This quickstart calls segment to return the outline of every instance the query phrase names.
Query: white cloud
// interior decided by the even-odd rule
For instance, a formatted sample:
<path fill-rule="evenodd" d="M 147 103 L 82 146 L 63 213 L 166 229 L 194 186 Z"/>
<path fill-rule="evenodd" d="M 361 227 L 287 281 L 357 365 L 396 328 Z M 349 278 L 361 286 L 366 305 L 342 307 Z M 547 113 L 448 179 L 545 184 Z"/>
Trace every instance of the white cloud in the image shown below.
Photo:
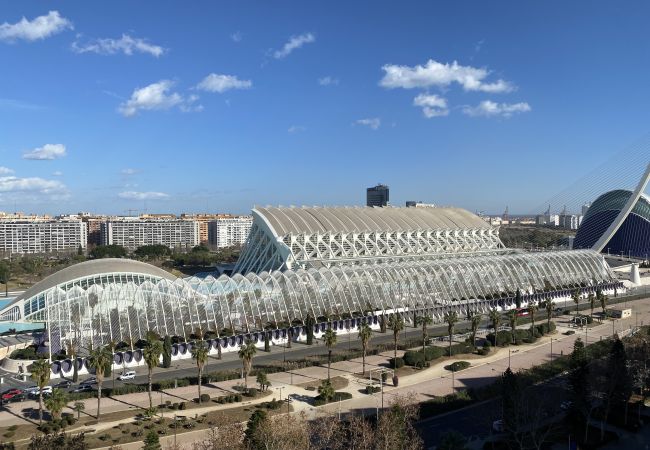
<path fill-rule="evenodd" d="M 447 100 L 437 95 L 427 94 L 420 94 L 414 98 L 413 104 L 422 108 L 423 114 L 428 118 L 446 116 L 450 113 L 447 104 Z"/>
<path fill-rule="evenodd" d="M 360 119 L 355 122 L 355 124 L 360 125 L 367 126 L 373 130 L 377 130 L 381 125 L 381 119 L 379 118 L 363 118 L 365 119 Z"/>
<path fill-rule="evenodd" d="M 315 42 L 315 35 L 312 33 L 305 33 L 298 36 L 291 36 L 288 42 L 285 43 L 282 49 L 276 50 L 273 54 L 274 59 L 281 59 L 286 57 L 290 54 L 295 50 L 300 48 L 306 44 Z"/>
<path fill-rule="evenodd" d="M 318 79 L 318 84 L 322 86 L 337 85 L 339 84 L 339 79 L 331 77 L 332 76 L 326 76 Z"/>
<path fill-rule="evenodd" d="M 118 196 L 123 199 L 134 200 L 159 200 L 168 198 L 169 196 L 168 194 L 160 192 L 144 192 L 128 191 L 123 192 L 119 192 Z"/>
<path fill-rule="evenodd" d="M 522 102 L 513 104 L 497 103 L 489 100 L 485 100 L 475 107 L 467 106 L 463 107 L 463 112 L 468 115 L 474 117 L 482 116 L 485 117 L 494 117 L 498 116 L 505 117 L 509 117 L 517 113 L 528 112 L 532 110 L 528 103 Z"/>
<path fill-rule="evenodd" d="M 126 176 L 130 176 L 135 174 L 138 173 L 138 170 L 133 168 L 125 168 L 121 170 L 121 174 Z"/>
<path fill-rule="evenodd" d="M 406 89 L 417 88 L 425 88 L 433 86 L 444 88 L 455 82 L 462 86 L 464 90 L 494 93 L 510 92 L 515 90 L 515 86 L 508 82 L 501 79 L 494 82 L 484 82 L 490 73 L 487 69 L 459 65 L 456 61 L 444 64 L 431 59 L 424 65 L 409 66 L 389 65 L 382 66 L 385 74 L 379 84 L 386 88 L 402 88 Z"/>
<path fill-rule="evenodd" d="M 56 171 L 51 175 L 56 176 L 63 176 L 63 172 L 59 171 Z"/>
<path fill-rule="evenodd" d="M 288 128 L 288 133 L 296 133 L 301 132 L 306 130 L 306 128 L 302 126 L 297 125 L 293 125 Z"/>
<path fill-rule="evenodd" d="M 144 39 L 138 38 L 134 38 L 127 34 L 123 34 L 119 39 L 108 38 L 92 40 L 84 44 L 80 44 L 76 41 L 72 43 L 72 49 L 77 53 L 96 53 L 102 55 L 111 55 L 121 53 L 128 55 L 132 55 L 135 53 L 146 53 L 156 57 L 163 55 L 166 51 L 163 47 L 149 43 Z"/>
<path fill-rule="evenodd" d="M 14 193 L 27 192 L 44 194 L 49 195 L 59 195 L 67 193 L 67 190 L 64 184 L 57 180 L 48 180 L 37 177 L 20 178 L 13 176 L 8 176 L 4 177 L 0 177 L 0 193 Z"/>
<path fill-rule="evenodd" d="M 6 175 L 14 173 L 15 172 L 11 169 L 3 166 L 0 166 L 0 175 Z"/>
<path fill-rule="evenodd" d="M 236 89 L 248 89 L 252 86 L 252 82 L 249 80 L 241 80 L 236 77 L 238 76 L 211 73 L 202 80 L 196 87 L 197 89 L 212 92 L 222 93 L 229 90 Z"/>
<path fill-rule="evenodd" d="M 120 105 L 118 109 L 120 113 L 126 117 L 131 117 L 137 114 L 141 110 L 167 110 L 179 105 L 184 112 L 200 110 L 203 107 L 191 105 L 199 98 L 196 96 L 184 97 L 178 93 L 170 91 L 174 83 L 169 80 L 162 80 L 142 88 L 136 88 L 133 92 L 130 99 Z"/>
<path fill-rule="evenodd" d="M 45 144 L 44 146 L 36 148 L 30 151 L 23 154 L 23 159 L 34 160 L 52 160 L 61 158 L 66 156 L 66 149 L 65 145 L 61 144 Z"/>
<path fill-rule="evenodd" d="M 243 39 L 243 34 L 239 31 L 236 32 L 230 35 L 231 40 L 236 43 L 238 43 L 242 41 Z"/>
<path fill-rule="evenodd" d="M 50 11 L 47 15 L 39 16 L 30 21 L 23 17 L 19 22 L 12 24 L 6 22 L 0 25 L 0 41 L 4 41 L 13 42 L 17 40 L 35 41 L 40 39 L 44 39 L 50 36 L 61 32 L 67 29 L 72 29 L 73 25 L 69 20 L 61 16 L 58 11 Z"/>

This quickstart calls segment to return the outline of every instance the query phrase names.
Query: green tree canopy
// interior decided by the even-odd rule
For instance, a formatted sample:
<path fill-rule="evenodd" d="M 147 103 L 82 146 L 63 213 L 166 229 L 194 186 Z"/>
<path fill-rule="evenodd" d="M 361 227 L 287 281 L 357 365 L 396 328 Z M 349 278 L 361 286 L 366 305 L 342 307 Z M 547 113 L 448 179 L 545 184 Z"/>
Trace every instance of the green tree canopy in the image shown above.
<path fill-rule="evenodd" d="M 107 258 L 121 258 L 126 257 L 128 251 L 124 247 L 117 245 L 100 245 L 91 250 L 90 255 L 91 257 L 96 259 Z"/>

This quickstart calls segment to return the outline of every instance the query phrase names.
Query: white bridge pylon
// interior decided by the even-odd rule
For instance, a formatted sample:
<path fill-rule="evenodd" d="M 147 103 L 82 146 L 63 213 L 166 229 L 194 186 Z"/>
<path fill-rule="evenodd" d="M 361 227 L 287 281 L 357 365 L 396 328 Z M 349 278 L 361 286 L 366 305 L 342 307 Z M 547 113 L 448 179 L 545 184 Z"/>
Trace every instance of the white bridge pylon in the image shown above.
<path fill-rule="evenodd" d="M 635 190 L 619 213 L 616 218 L 593 246 L 591 249 L 599 253 L 602 252 L 605 247 L 619 229 L 634 207 L 643 193 L 650 179 L 650 164 L 648 164 L 645 172 Z"/>

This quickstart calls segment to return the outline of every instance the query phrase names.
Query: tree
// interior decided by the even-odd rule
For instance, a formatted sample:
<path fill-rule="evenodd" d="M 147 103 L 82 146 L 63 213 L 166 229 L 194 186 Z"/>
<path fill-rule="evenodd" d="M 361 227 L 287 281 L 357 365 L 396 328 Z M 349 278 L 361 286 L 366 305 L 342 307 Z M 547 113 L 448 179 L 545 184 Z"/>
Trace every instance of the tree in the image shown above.
<path fill-rule="evenodd" d="M 572 402 L 567 415 L 567 419 L 572 428 L 575 435 L 581 435 L 584 429 L 586 442 L 589 416 L 591 410 L 590 393 L 590 385 L 587 355 L 583 341 L 579 337 L 574 343 L 573 351 L 570 356 L 570 361 L 571 371 L 568 378 L 570 389 Z"/>
<path fill-rule="evenodd" d="M 489 317 L 493 327 L 495 336 L 495 345 L 497 342 L 496 337 L 498 330 L 499 325 L 501 321 L 501 315 L 496 308 L 492 308 L 489 312 Z"/>
<path fill-rule="evenodd" d="M 516 343 L 516 329 L 518 316 L 517 315 L 517 311 L 515 310 L 509 310 L 507 314 L 510 326 L 512 333 L 512 343 Z M 496 334 L 495 336 L 495 343 L 496 341 Z"/>
<path fill-rule="evenodd" d="M 90 255 L 91 257 L 96 259 L 105 258 L 123 258 L 127 256 L 127 250 L 123 246 L 117 245 L 99 245 L 91 250 Z"/>
<path fill-rule="evenodd" d="M 388 323 L 388 327 L 393 331 L 394 347 L 394 354 L 393 365 L 395 369 L 396 367 L 398 342 L 399 334 L 404 328 L 404 321 L 402 317 L 399 313 L 395 313 L 391 315 Z"/>
<path fill-rule="evenodd" d="M 156 338 L 148 334 L 143 352 L 143 356 L 148 369 L 148 382 L 149 408 L 153 409 L 152 394 L 152 377 L 153 369 L 158 366 L 160 357 L 163 350 L 163 344 Z"/>
<path fill-rule="evenodd" d="M 100 416 L 101 401 L 102 389 L 102 384 L 104 379 L 104 375 L 107 366 L 111 365 L 113 362 L 113 354 L 109 351 L 107 347 L 98 347 L 90 350 L 88 360 L 89 366 L 94 369 L 98 387 L 97 392 L 97 419 L 99 422 Z"/>
<path fill-rule="evenodd" d="M 516 307 L 517 309 L 521 308 L 522 302 L 522 297 L 521 292 L 519 288 L 517 288 L 515 296 L 515 301 Z"/>
<path fill-rule="evenodd" d="M 113 359 L 117 345 L 117 343 L 113 340 L 112 340 L 108 342 L 106 346 L 108 350 L 111 354 Z M 109 364 L 108 367 L 112 380 L 112 390 L 116 389 L 115 388 L 115 374 L 113 370 L 112 369 L 112 364 Z"/>
<path fill-rule="evenodd" d="M 171 250 L 167 246 L 160 244 L 155 244 L 151 245 L 146 245 L 138 247 L 134 252 L 135 256 L 142 259 L 150 259 L 157 260 L 171 255 Z"/>
<path fill-rule="evenodd" d="M 10 266 L 6 261 L 2 260 L 1 262 L 0 260 L 0 283 L 4 284 L 5 288 L 5 297 L 9 296 L 8 295 L 8 285 L 10 278 L 11 273 Z"/>
<path fill-rule="evenodd" d="M 482 318 L 481 314 L 475 313 L 475 312 L 470 315 L 471 336 L 472 344 L 475 348 L 476 346 L 476 335 Z"/>
<path fill-rule="evenodd" d="M 334 397 L 336 393 L 330 381 L 331 380 L 323 380 L 318 388 L 318 390 L 319 396 L 327 402 Z"/>
<path fill-rule="evenodd" d="M 306 344 L 309 345 L 313 345 L 314 332 L 315 320 L 311 315 L 312 314 L 308 314 L 305 320 L 306 334 Z"/>
<path fill-rule="evenodd" d="M 36 383 L 39 389 L 39 424 L 42 423 L 43 397 L 43 389 L 48 383 L 50 379 L 51 370 L 51 366 L 48 360 L 44 359 L 37 359 L 29 368 L 31 375 L 32 380 Z"/>
<path fill-rule="evenodd" d="M 372 330 L 368 324 L 364 323 L 359 325 L 358 330 L 358 335 L 362 345 L 362 368 L 363 374 L 365 377 L 365 362 L 367 350 L 370 340 L 372 336 Z"/>
<path fill-rule="evenodd" d="M 620 411 L 623 406 L 625 407 L 625 422 L 627 425 L 627 411 L 628 401 L 632 393 L 632 380 L 628 368 L 628 360 L 624 345 L 620 339 L 616 339 L 613 344 L 608 358 L 606 371 L 609 388 L 606 394 L 607 398 L 606 416 L 609 416 L 610 406 Z"/>
<path fill-rule="evenodd" d="M 53 420 L 59 420 L 63 409 L 67 405 L 68 399 L 68 394 L 64 391 L 60 389 L 53 389 L 52 393 L 46 398 L 44 403 L 46 407 L 50 412 L 52 416 Z"/>
<path fill-rule="evenodd" d="M 436 448 L 439 450 L 467 450 L 467 438 L 463 434 L 458 432 L 454 430 L 451 430 L 442 435 L 439 444 Z"/>
<path fill-rule="evenodd" d="M 199 405 L 201 402 L 201 396 L 202 376 L 204 367 L 208 360 L 209 356 L 209 350 L 204 341 L 200 340 L 192 347 L 191 352 L 192 358 L 196 360 L 196 362 L 198 373 L 198 393 Z"/>
<path fill-rule="evenodd" d="M 457 324 L 459 320 L 458 315 L 455 311 L 448 311 L 444 316 L 444 320 L 447 324 L 448 328 L 449 342 L 449 356 L 452 356 L 452 339 L 456 322 Z"/>
<path fill-rule="evenodd" d="M 595 303 L 595 296 L 593 293 L 589 293 L 588 298 L 588 299 L 590 306 L 590 314 L 593 318 Z"/>
<path fill-rule="evenodd" d="M 246 339 L 243 345 L 240 346 L 238 353 L 239 357 L 242 361 L 244 374 L 244 380 L 245 386 L 247 389 L 247 379 L 252 367 L 253 359 L 257 351 L 255 344 L 250 339 Z"/>
<path fill-rule="evenodd" d="M 162 367 L 167 368 L 171 367 L 172 345 L 171 335 L 166 335 L 163 341 L 163 360 Z"/>
<path fill-rule="evenodd" d="M 517 428 L 516 424 L 518 407 L 517 409 L 518 398 L 520 394 L 520 384 L 518 375 L 513 372 L 509 366 L 504 372 L 501 379 L 502 395 L 502 418 L 505 430 L 509 432 L 514 432 Z"/>
<path fill-rule="evenodd" d="M 85 403 L 81 401 L 76 401 L 73 406 L 72 408 L 76 413 L 77 411 L 77 419 L 81 418 L 80 417 L 80 413 L 85 410 Z"/>
<path fill-rule="evenodd" d="M 422 348 L 423 356 L 425 353 L 425 349 L 427 337 L 427 326 L 432 324 L 433 320 L 431 316 L 426 314 L 422 315 L 416 317 L 415 322 L 416 325 L 422 325 Z"/>
<path fill-rule="evenodd" d="M 256 381 L 260 386 L 260 390 L 262 391 L 266 391 L 271 385 L 271 383 L 268 379 L 266 372 L 260 370 L 257 374 Z"/>
<path fill-rule="evenodd" d="M 529 302 L 527 310 L 531 318 L 531 326 L 532 334 L 534 337 L 535 333 L 534 331 L 535 327 L 535 313 L 537 312 L 538 308 L 537 304 L 533 301 L 532 301 L 530 302 Z"/>
<path fill-rule="evenodd" d="M 550 324 L 553 312 L 553 303 L 550 299 L 546 301 L 545 306 L 547 317 L 547 326 L 550 332 Z"/>
<path fill-rule="evenodd" d="M 261 447 L 264 448 L 262 443 L 258 441 L 257 430 L 259 429 L 263 422 L 267 420 L 267 414 L 265 410 L 256 409 L 251 415 L 247 423 L 247 426 L 245 432 L 245 441 L 249 449 L 257 449 Z"/>
<path fill-rule="evenodd" d="M 581 294 L 580 289 L 576 289 L 572 294 L 572 296 L 571 297 L 576 306 L 576 317 L 579 313 L 579 309 L 578 308 Z"/>
<path fill-rule="evenodd" d="M 160 445 L 158 433 L 152 428 L 146 435 L 144 441 L 144 445 L 141 450 L 161 450 L 161 445 Z"/>
<path fill-rule="evenodd" d="M 328 328 L 323 335 L 323 339 L 325 344 L 328 349 L 328 380 L 330 380 L 330 370 L 331 362 L 332 348 L 336 345 L 337 339 L 337 334 L 330 328 Z"/>
<path fill-rule="evenodd" d="M 418 450 L 422 449 L 422 441 L 415 429 L 414 425 L 418 418 L 419 406 L 406 396 L 394 395 L 388 409 L 382 413 L 378 420 L 376 432 L 376 449 L 386 450 L 390 449 L 411 450 Z"/>
<path fill-rule="evenodd" d="M 602 313 L 603 317 L 606 317 L 606 309 L 608 297 L 604 294 L 600 288 L 599 288 L 596 295 L 602 309 Z"/>

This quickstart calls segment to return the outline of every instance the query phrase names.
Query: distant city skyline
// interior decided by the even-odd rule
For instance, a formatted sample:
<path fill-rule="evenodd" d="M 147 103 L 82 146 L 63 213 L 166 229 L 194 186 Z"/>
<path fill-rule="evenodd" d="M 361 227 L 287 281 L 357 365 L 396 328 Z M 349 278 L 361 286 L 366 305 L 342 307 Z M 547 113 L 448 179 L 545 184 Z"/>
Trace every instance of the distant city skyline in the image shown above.
<path fill-rule="evenodd" d="M 391 204 L 402 207 L 407 199 L 500 215 L 508 204 L 513 215 L 535 213 L 530 206 L 541 204 L 647 132 L 650 32 L 645 22 L 650 6 L 638 1 L 633 9 L 605 2 L 472 3 L 470 15 L 466 5 L 422 3 L 409 6 L 386 2 L 344 4 L 292 2 L 241 6 L 199 2 L 191 9 L 172 2 L 124 2 L 73 4 L 61 1 L 6 2 L 0 13 L 0 58 L 3 62 L 3 82 L 0 88 L 0 211 L 58 214 L 86 211 L 127 216 L 129 209 L 158 213 L 205 212 L 249 213 L 254 205 L 365 205 L 367 187 L 382 182 L 391 187 Z"/>

